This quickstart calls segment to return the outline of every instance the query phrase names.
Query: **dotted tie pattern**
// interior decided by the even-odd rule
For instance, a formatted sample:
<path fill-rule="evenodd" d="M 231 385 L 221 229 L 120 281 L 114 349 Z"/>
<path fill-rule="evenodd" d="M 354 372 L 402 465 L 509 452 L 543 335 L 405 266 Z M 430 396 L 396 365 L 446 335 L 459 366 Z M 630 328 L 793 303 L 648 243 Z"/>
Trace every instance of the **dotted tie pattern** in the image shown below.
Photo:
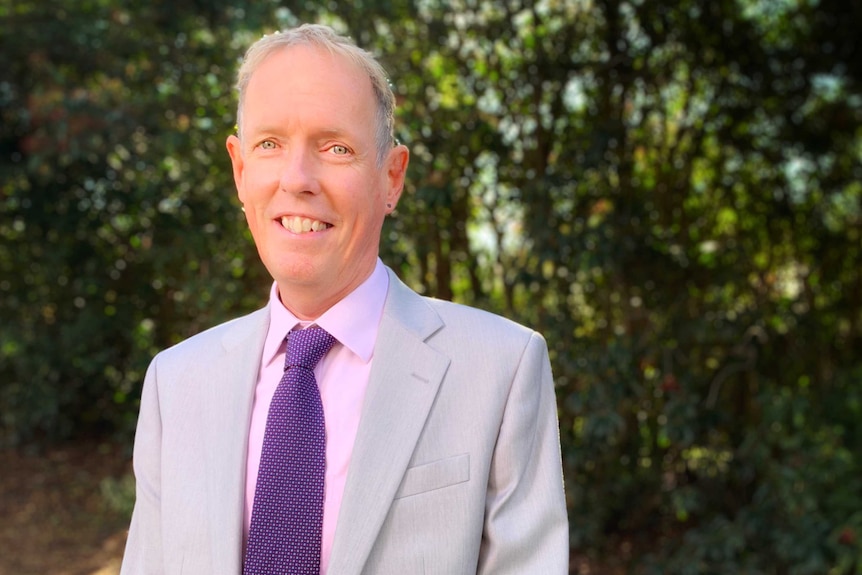
<path fill-rule="evenodd" d="M 313 369 L 335 342 L 335 338 L 320 327 L 307 328 L 288 333 L 284 375 L 276 390 L 269 409 L 253 506 L 247 550 L 243 571 L 243 575 L 319 575 L 324 493 L 325 459 L 325 433 L 323 409 Z"/>

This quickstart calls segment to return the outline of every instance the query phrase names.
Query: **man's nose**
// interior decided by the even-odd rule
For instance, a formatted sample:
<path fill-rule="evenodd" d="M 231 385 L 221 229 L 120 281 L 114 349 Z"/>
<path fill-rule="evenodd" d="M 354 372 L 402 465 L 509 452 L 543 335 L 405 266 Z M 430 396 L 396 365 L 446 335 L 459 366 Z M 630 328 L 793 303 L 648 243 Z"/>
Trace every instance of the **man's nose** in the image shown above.
<path fill-rule="evenodd" d="M 318 193 L 317 178 L 317 171 L 315 151 L 308 146 L 295 146 L 287 150 L 280 167 L 280 190 L 291 193 Z"/>

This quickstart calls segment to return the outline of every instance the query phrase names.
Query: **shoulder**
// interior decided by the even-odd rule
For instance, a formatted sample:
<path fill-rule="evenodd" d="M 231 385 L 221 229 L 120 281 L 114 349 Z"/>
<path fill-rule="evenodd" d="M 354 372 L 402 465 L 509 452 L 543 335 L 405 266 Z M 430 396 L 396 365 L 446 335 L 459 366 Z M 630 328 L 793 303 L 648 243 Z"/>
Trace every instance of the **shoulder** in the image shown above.
<path fill-rule="evenodd" d="M 424 297 L 425 302 L 441 317 L 443 327 L 429 340 L 429 344 L 444 347 L 450 351 L 457 349 L 459 355 L 469 356 L 478 354 L 515 359 L 520 358 L 531 348 L 539 351 L 547 348 L 543 336 L 534 330 L 502 316 L 477 308 L 451 302 Z"/>
<path fill-rule="evenodd" d="M 474 331 L 487 330 L 496 333 L 500 333 L 522 338 L 527 337 L 536 332 L 529 328 L 503 316 L 475 307 L 443 300 L 421 296 L 426 303 L 435 310 L 447 326 L 469 328 Z"/>
<path fill-rule="evenodd" d="M 190 358 L 200 359 L 247 343 L 251 340 L 258 340 L 265 336 L 269 321 L 269 309 L 265 307 L 245 315 L 225 322 L 209 328 L 161 351 L 156 357 L 159 361 L 177 362 Z"/>
<path fill-rule="evenodd" d="M 502 316 L 474 307 L 420 295 L 400 281 L 394 273 L 391 273 L 390 292 L 385 312 L 390 314 L 405 326 L 433 346 L 440 347 L 501 352 L 519 355 L 532 340 L 541 347 L 545 347 L 544 340 L 536 331 Z"/>

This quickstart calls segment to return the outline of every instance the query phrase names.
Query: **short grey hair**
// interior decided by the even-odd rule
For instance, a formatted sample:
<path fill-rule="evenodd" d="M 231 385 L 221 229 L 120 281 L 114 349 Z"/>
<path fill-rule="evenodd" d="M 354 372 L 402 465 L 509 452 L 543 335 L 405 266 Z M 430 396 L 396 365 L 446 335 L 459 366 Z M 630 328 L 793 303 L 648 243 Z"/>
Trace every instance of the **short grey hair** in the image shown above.
<path fill-rule="evenodd" d="M 300 45 L 310 46 L 327 49 L 331 54 L 344 57 L 369 76 L 376 101 L 377 123 L 375 138 L 377 146 L 377 162 L 380 167 L 394 144 L 394 115 L 396 103 L 394 94 L 384 68 L 370 53 L 358 47 L 350 38 L 339 35 L 329 26 L 310 24 L 304 24 L 298 27 L 265 35 L 250 46 L 245 55 L 238 72 L 236 87 L 238 91 L 237 126 L 241 138 L 242 131 L 242 112 L 246 90 L 253 74 L 265 60 L 275 52 L 290 47 Z"/>

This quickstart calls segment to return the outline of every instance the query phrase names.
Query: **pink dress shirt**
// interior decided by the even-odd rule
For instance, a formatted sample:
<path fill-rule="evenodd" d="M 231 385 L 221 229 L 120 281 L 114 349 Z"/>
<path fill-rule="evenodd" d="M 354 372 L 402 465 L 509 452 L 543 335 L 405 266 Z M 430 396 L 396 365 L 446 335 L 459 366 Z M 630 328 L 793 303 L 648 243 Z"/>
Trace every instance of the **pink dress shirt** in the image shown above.
<path fill-rule="evenodd" d="M 306 327 L 315 324 L 325 329 L 338 340 L 314 370 L 323 405 L 326 433 L 326 467 L 321 562 L 321 574 L 327 569 L 342 497 L 372 363 L 372 358 L 389 283 L 388 273 L 379 258 L 374 270 L 366 281 L 313 322 L 302 322 L 281 304 L 276 284 L 271 289 L 269 304 L 271 320 L 262 355 L 249 431 L 244 522 L 246 541 L 249 531 L 261 451 L 269 406 L 283 372 L 286 334 L 296 326 Z"/>

